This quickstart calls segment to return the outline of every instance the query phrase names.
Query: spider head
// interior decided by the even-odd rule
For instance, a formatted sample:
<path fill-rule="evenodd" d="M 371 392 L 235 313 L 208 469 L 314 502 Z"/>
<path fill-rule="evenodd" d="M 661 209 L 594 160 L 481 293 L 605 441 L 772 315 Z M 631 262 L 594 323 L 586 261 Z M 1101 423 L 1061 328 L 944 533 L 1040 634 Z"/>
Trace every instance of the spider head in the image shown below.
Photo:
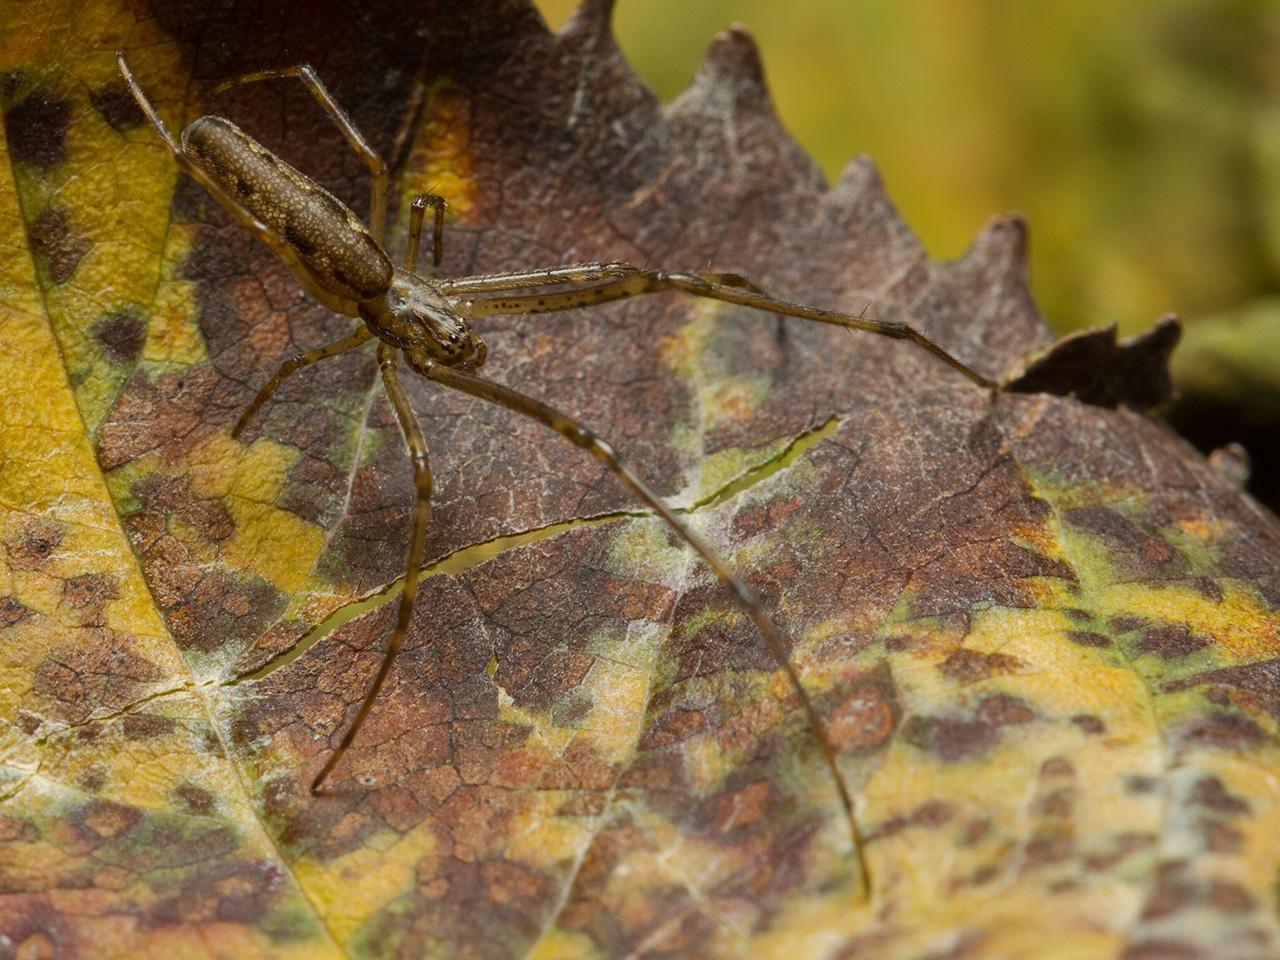
<path fill-rule="evenodd" d="M 477 368 L 484 363 L 486 348 L 480 337 L 474 333 L 465 319 L 453 310 L 449 301 L 428 281 L 413 274 L 398 270 L 386 293 L 359 303 L 360 315 L 379 338 L 402 349 L 412 364 L 415 358 L 424 363 L 437 363 L 448 367 Z"/>

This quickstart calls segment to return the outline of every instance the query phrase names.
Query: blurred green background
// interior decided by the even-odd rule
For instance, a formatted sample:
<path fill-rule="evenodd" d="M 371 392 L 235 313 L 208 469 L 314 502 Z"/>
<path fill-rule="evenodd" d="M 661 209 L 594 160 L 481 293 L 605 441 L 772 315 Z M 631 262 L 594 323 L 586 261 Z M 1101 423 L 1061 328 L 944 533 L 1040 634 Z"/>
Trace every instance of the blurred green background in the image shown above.
<path fill-rule="evenodd" d="M 833 180 L 853 154 L 872 155 L 895 203 L 935 259 L 956 257 L 992 215 L 1018 210 L 1030 221 L 1032 289 L 1047 320 L 1058 332 L 1115 321 L 1125 335 L 1142 329 L 1166 312 L 1177 312 L 1188 326 L 1174 359 L 1180 397 L 1168 413 L 1175 424 L 1205 449 L 1236 439 L 1247 443 L 1255 463 L 1254 490 L 1274 504 L 1280 499 L 1280 119 L 1280 0 L 1060 0 L 1046 4 L 1007 0 L 695 0 L 617 0 L 616 32 L 627 59 L 663 100 L 670 100 L 688 84 L 712 35 L 735 21 L 750 27 L 761 48 L 771 88 L 782 120 Z M 577 5 L 576 0 L 536 0 L 550 26 L 559 27 Z"/>

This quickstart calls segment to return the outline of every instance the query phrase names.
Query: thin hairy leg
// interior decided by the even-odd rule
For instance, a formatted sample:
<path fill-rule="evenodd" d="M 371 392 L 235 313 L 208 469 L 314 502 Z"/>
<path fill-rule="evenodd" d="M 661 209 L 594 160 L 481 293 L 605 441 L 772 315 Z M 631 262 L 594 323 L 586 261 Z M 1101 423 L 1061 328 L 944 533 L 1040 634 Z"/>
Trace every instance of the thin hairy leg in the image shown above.
<path fill-rule="evenodd" d="M 332 96 L 309 63 L 279 69 L 254 72 L 218 85 L 213 91 L 215 95 L 235 86 L 269 79 L 296 78 L 303 82 L 316 100 L 335 122 L 354 151 L 361 157 L 371 173 L 371 204 L 369 218 L 370 232 L 380 246 L 385 237 L 388 182 L 388 167 L 378 153 L 371 147 L 344 110 Z"/>
<path fill-rule="evenodd" d="M 646 271 L 623 262 L 588 262 L 532 270 L 478 275 L 435 281 L 438 288 L 447 295 L 453 296 L 480 293 L 491 293 L 564 284 L 578 285 L 639 275 Z M 707 273 L 700 276 L 722 285 L 734 286 L 761 292 L 754 284 L 738 274 L 726 273 Z"/>
<path fill-rule="evenodd" d="M 338 341 L 302 352 L 285 361 L 274 375 L 258 393 L 232 429 L 231 437 L 238 437 L 252 418 L 285 379 L 298 370 L 324 359 L 355 349 L 372 338 L 373 334 L 366 328 L 362 328 L 355 333 Z"/>
<path fill-rule="evenodd" d="M 416 492 L 415 512 L 407 556 L 405 582 L 399 605 L 396 626 L 377 673 L 358 711 L 339 744 L 312 782 L 311 792 L 316 793 L 348 749 L 362 726 L 384 684 L 411 621 L 418 580 L 424 557 L 426 533 L 429 520 L 432 483 L 427 447 L 419 424 L 399 380 L 396 368 L 396 349 L 386 344 L 381 344 L 378 351 L 379 363 L 384 383 L 406 441 L 413 467 Z"/>
<path fill-rule="evenodd" d="M 913 342 L 981 386 L 996 389 L 997 384 L 976 372 L 908 324 L 882 320 L 783 301 L 767 295 L 745 281 L 731 284 L 719 281 L 720 275 L 703 275 L 655 270 L 641 270 L 620 279 L 566 291 L 516 296 L 453 300 L 457 312 L 471 318 L 499 314 L 532 314 L 576 309 L 672 289 L 703 297 L 747 306 L 773 313 L 821 322 Z"/>
<path fill-rule="evenodd" d="M 276 231 L 261 221 L 236 198 L 231 195 L 185 154 L 179 143 L 171 134 L 134 78 L 122 55 L 118 53 L 116 57 L 119 69 L 131 93 L 149 121 L 157 131 L 169 149 L 180 168 L 207 191 L 245 227 L 250 231 L 280 258 L 288 264 L 296 263 L 297 259 L 290 247 Z"/>
<path fill-rule="evenodd" d="M 834 753 L 821 720 L 790 659 L 789 653 L 759 599 L 712 547 L 685 525 L 655 492 L 623 462 L 608 444 L 594 435 L 585 425 L 550 406 L 493 381 L 439 365 L 425 365 L 418 371 L 448 387 L 505 407 L 540 422 L 589 452 L 603 463 L 668 524 L 671 529 L 693 549 L 731 591 L 739 605 L 754 621 L 771 654 L 786 674 L 801 703 L 833 780 L 846 815 L 865 890 L 869 891 L 869 880 L 851 798 L 837 766 Z"/>

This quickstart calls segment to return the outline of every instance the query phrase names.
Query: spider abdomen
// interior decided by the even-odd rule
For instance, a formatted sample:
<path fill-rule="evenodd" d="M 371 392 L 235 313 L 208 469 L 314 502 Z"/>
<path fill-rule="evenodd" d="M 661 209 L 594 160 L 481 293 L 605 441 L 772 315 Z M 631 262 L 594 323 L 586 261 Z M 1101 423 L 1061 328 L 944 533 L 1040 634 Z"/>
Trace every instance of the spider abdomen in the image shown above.
<path fill-rule="evenodd" d="M 283 239 L 308 275 L 299 279 L 308 280 L 341 299 L 359 301 L 379 295 L 391 286 L 393 266 L 361 220 L 340 200 L 269 151 L 233 123 L 221 117 L 207 116 L 195 120 L 181 132 L 182 151 L 232 196 Z"/>

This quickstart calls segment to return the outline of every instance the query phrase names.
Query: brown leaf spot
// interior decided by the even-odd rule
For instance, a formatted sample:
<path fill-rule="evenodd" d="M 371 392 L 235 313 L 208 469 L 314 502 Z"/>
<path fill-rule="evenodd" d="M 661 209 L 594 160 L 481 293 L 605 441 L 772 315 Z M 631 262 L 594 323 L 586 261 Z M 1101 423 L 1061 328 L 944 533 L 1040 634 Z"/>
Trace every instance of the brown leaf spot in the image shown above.
<path fill-rule="evenodd" d="M 10 596 L 0 597 L 0 628 L 10 627 L 29 617 L 32 613 L 16 597 Z"/>
<path fill-rule="evenodd" d="M 158 902 L 150 910 L 148 919 L 155 926 L 217 922 L 248 925 L 256 924 L 271 908 L 283 889 L 283 880 L 278 865 L 263 861 L 230 860 L 199 867 L 188 873 L 180 884 L 177 893 Z"/>
<path fill-rule="evenodd" d="M 452 746 L 452 761 L 458 775 L 465 783 L 474 784 L 489 782 L 493 772 L 509 752 L 518 751 L 533 733 L 531 727 L 524 725 L 481 722 L 469 722 L 454 725 L 451 731 L 447 730 L 441 731 L 441 735 L 450 739 L 451 743 L 442 744 L 442 750 Z"/>
<path fill-rule="evenodd" d="M 31 227 L 29 233 L 33 246 L 47 257 L 50 277 L 55 284 L 62 284 L 71 278 L 80 261 L 90 248 L 91 243 L 83 237 L 77 237 L 70 232 L 65 212 L 49 208 L 44 211 Z"/>
<path fill-rule="evenodd" d="M 984 680 L 994 675 L 1013 672 L 1022 666 L 1021 661 L 1015 657 L 998 653 L 985 653 L 974 650 L 961 648 L 954 652 L 938 666 L 939 671 L 949 678 L 961 684 L 969 684 Z"/>
<path fill-rule="evenodd" d="M 1070 788 L 1064 788 L 1050 792 L 1037 800 L 1036 806 L 1037 812 L 1042 816 L 1057 819 L 1066 819 L 1070 817 L 1073 809 L 1074 799 L 1074 790 Z"/>
<path fill-rule="evenodd" d="M 1040 773 L 1041 777 L 1052 777 L 1075 778 L 1075 767 L 1066 757 L 1056 756 L 1048 758 L 1041 764 Z"/>
<path fill-rule="evenodd" d="M 990 832 L 991 822 L 986 818 L 978 818 L 967 822 L 961 840 L 962 846 L 972 846 L 978 842 Z"/>
<path fill-rule="evenodd" d="M 482 870 L 490 902 L 497 904 L 529 916 L 542 905 L 552 885 L 550 879 L 541 873 L 527 866 L 507 861 L 492 861 L 483 865 Z"/>
<path fill-rule="evenodd" d="M 1119 960 L 1207 960 L 1207 956 L 1196 947 L 1185 942 L 1165 939 L 1150 939 L 1129 944 Z"/>
<path fill-rule="evenodd" d="M 1141 651 L 1156 654 L 1165 660 L 1180 660 L 1209 645 L 1209 640 L 1195 634 L 1185 625 L 1170 625 L 1163 627 L 1154 627 L 1146 629 L 1138 643 L 1138 647 Z"/>
<path fill-rule="evenodd" d="M 0 842 L 9 843 L 19 841 L 30 842 L 39 838 L 39 830 L 32 824 L 19 818 L 0 814 Z"/>
<path fill-rule="evenodd" d="M 867 836 L 867 841 L 895 835 L 910 827 L 918 827 L 926 829 L 936 829 L 950 821 L 954 814 L 952 806 L 942 801 L 933 800 L 925 802 L 906 815 L 895 816 L 883 822 L 880 827 Z"/>
<path fill-rule="evenodd" d="M 141 813 L 135 808 L 105 801 L 94 801 L 69 814 L 69 820 L 79 835 L 96 845 L 104 841 L 116 838 L 132 829 L 141 818 Z"/>
<path fill-rule="evenodd" d="M 990 723 L 953 717 L 934 717 L 916 716 L 908 719 L 903 728 L 903 737 L 909 743 L 935 754 L 945 761 L 959 761 L 982 753 L 995 743 L 997 731 Z"/>
<path fill-rule="evenodd" d="M 77 778 L 76 782 L 83 790 L 89 793 L 97 793 L 102 789 L 107 780 L 107 771 L 105 767 L 99 764 L 94 764 L 83 771 Z"/>
<path fill-rule="evenodd" d="M 1215 880 L 1210 883 L 1205 899 L 1212 908 L 1220 912 L 1230 914 L 1241 914 L 1250 912 L 1256 908 L 1256 901 L 1250 893 L 1238 884 L 1221 880 Z"/>
<path fill-rule="evenodd" d="M 65 526 L 58 522 L 41 518 L 33 518 L 25 521 L 17 533 L 5 542 L 9 565 L 14 569 L 26 571 L 40 569 L 59 545 L 65 532 Z"/>
<path fill-rule="evenodd" d="M 1108 626 L 1116 633 L 1124 633 L 1139 629 L 1146 625 L 1150 622 L 1147 618 L 1134 615 L 1119 615 L 1111 618 L 1108 622 Z"/>
<path fill-rule="evenodd" d="M 217 373 L 211 365 L 199 365 L 180 371 L 165 372 L 153 375 L 136 369 L 126 384 L 115 406 L 99 431 L 97 443 L 99 460 L 104 469 L 112 469 L 157 449 L 165 448 L 166 458 L 178 459 L 212 428 L 207 419 L 217 407 L 210 400 L 217 383 Z"/>
<path fill-rule="evenodd" d="M 140 125 L 146 122 L 145 116 L 123 81 L 115 81 L 90 93 L 90 102 L 108 124 L 117 131 L 123 131 Z"/>
<path fill-rule="evenodd" d="M 1094 647 L 1108 647 L 1112 645 L 1111 639 L 1103 634 L 1091 631 L 1067 631 L 1066 635 L 1069 640 L 1081 646 Z"/>
<path fill-rule="evenodd" d="M 1238 713 L 1215 712 L 1207 715 L 1203 718 L 1192 723 L 1182 735 L 1187 742 L 1223 749 L 1238 750 L 1245 750 L 1255 745 L 1265 738 L 1264 732 L 1254 721 Z"/>
<path fill-rule="evenodd" d="M 105 622 L 104 610 L 107 605 L 120 597 L 120 593 L 117 579 L 114 575 L 102 573 L 80 575 L 65 581 L 62 593 L 62 600 L 78 612 L 80 621 L 87 626 L 102 626 Z"/>
<path fill-rule="evenodd" d="M 122 732 L 126 739 L 133 740 L 143 740 L 167 734 L 176 726 L 172 718 L 150 714 L 138 713 L 126 715 L 122 723 Z"/>
<path fill-rule="evenodd" d="M 519 637 L 499 658 L 499 667 L 494 679 L 522 708 L 547 709 L 580 684 L 597 659 L 588 652 L 563 648 L 549 650 L 543 642 Z"/>
<path fill-rule="evenodd" d="M 1280 657 L 1268 660 L 1198 673 L 1166 686 L 1165 690 L 1176 691 L 1199 685 L 1213 684 L 1225 686 L 1244 694 L 1274 718 L 1280 722 Z"/>
<path fill-rule="evenodd" d="M 1155 887 L 1143 909 L 1142 916 L 1143 920 L 1154 920 L 1170 916 L 1191 908 L 1208 891 L 1198 890 L 1196 885 L 1187 874 L 1187 863 L 1182 860 L 1165 861 L 1157 866 Z"/>
<path fill-rule="evenodd" d="M 55 651 L 37 667 L 32 690 L 50 699 L 51 712 L 59 719 L 72 723 L 85 723 L 96 709 L 121 710 L 136 702 L 143 695 L 144 687 L 160 678 L 159 670 L 153 663 L 132 652 L 129 637 L 99 630 L 93 642 Z M 92 729 L 87 725 L 79 730 L 82 735 L 92 735 Z"/>
<path fill-rule="evenodd" d="M 1158 839 L 1154 834 L 1132 832 L 1124 832 L 1114 836 L 1112 848 L 1109 852 L 1091 854 L 1084 859 L 1085 868 L 1094 871 L 1107 871 L 1131 854 L 1153 847 Z"/>
<path fill-rule="evenodd" d="M 70 106 L 66 100 L 47 90 L 35 90 L 5 113 L 5 124 L 9 148 L 14 159 L 46 170 L 62 163 L 65 153 L 65 140 L 70 120 Z"/>
<path fill-rule="evenodd" d="M 1145 530 L 1132 520 L 1117 511 L 1105 506 L 1090 506 L 1067 511 L 1064 516 L 1066 522 L 1103 540 L 1114 552 L 1114 560 L 1125 573 L 1137 577 L 1165 577 L 1184 572 L 1187 566 L 1186 558 L 1167 541 Z"/>
<path fill-rule="evenodd" d="M 191 488 L 191 479 L 186 476 L 167 476 L 163 474 L 153 474 L 133 483 L 133 493 L 149 511 L 181 517 L 202 534 L 216 543 L 229 539 L 236 531 L 236 523 L 220 499 L 197 499 Z"/>
<path fill-rule="evenodd" d="M 1128 775 L 1125 779 L 1125 789 L 1130 793 L 1140 795 L 1148 794 L 1157 790 L 1162 782 L 1160 778 L 1146 775 Z"/>
<path fill-rule="evenodd" d="M 997 726 L 1021 724 L 1031 722 L 1035 717 L 1033 711 L 1019 698 L 1006 694 L 995 694 L 982 699 L 978 707 L 977 716 L 980 721 Z"/>
<path fill-rule="evenodd" d="M 1071 717 L 1071 722 L 1086 734 L 1099 735 L 1106 731 L 1106 727 L 1103 721 L 1095 715 L 1089 714 L 1078 714 Z"/>
<path fill-rule="evenodd" d="M 1001 866 L 995 863 L 989 863 L 979 867 L 967 877 L 957 878 L 953 885 L 953 889 L 960 889 L 970 886 L 980 886 L 991 882 L 1003 873 Z"/>
<path fill-rule="evenodd" d="M 1189 803 L 1204 807 L 1221 813 L 1232 814 L 1247 814 L 1250 810 L 1250 804 L 1244 799 L 1236 796 L 1228 791 L 1218 776 L 1206 776 L 1199 779 L 1195 784 L 1188 799 Z"/>
<path fill-rule="evenodd" d="M 104 317 L 95 324 L 92 330 L 93 335 L 102 347 L 104 355 L 114 362 L 120 364 L 132 363 L 140 353 L 145 340 L 146 330 L 144 322 L 127 310 L 122 310 Z"/>
<path fill-rule="evenodd" d="M 889 743 L 898 722 L 899 712 L 888 682 L 875 679 L 864 679 L 855 685 L 848 696 L 835 708 L 827 722 L 827 734 L 831 744 L 837 753 L 852 753 L 875 750 Z"/>
<path fill-rule="evenodd" d="M 1033 711 L 1019 698 L 1006 694 L 995 694 L 982 698 L 972 719 L 953 716 L 914 716 L 904 725 L 903 736 L 909 743 L 935 754 L 945 761 L 961 760 L 979 755 L 991 747 L 998 740 L 1000 726 L 1026 724 L 1036 718 Z"/>
<path fill-rule="evenodd" d="M 1216 821 L 1201 821 L 1201 827 L 1205 837 L 1205 848 L 1211 853 L 1230 856 L 1239 853 L 1243 847 L 1243 837 L 1240 831 L 1229 825 Z"/>
<path fill-rule="evenodd" d="M 1193 588 L 1207 599 L 1215 603 L 1221 602 L 1224 595 L 1221 588 L 1218 583 L 1208 576 L 1196 577 L 1192 584 Z"/>
<path fill-rule="evenodd" d="M 675 708 L 660 716 L 645 733 L 640 743 L 640 749 L 644 750 L 661 749 L 683 741 L 701 732 L 707 726 L 704 711 L 687 708 Z"/>
<path fill-rule="evenodd" d="M 711 817 L 712 825 L 717 832 L 723 834 L 758 821 L 765 816 L 772 801 L 772 790 L 768 781 L 759 781 L 736 791 L 715 797 L 712 804 Z"/>
<path fill-rule="evenodd" d="M 1030 869 L 1052 863 L 1062 862 L 1071 856 L 1074 846 L 1072 838 L 1067 834 L 1056 834 L 1035 836 L 1027 842 L 1024 848 L 1024 869 Z"/>

